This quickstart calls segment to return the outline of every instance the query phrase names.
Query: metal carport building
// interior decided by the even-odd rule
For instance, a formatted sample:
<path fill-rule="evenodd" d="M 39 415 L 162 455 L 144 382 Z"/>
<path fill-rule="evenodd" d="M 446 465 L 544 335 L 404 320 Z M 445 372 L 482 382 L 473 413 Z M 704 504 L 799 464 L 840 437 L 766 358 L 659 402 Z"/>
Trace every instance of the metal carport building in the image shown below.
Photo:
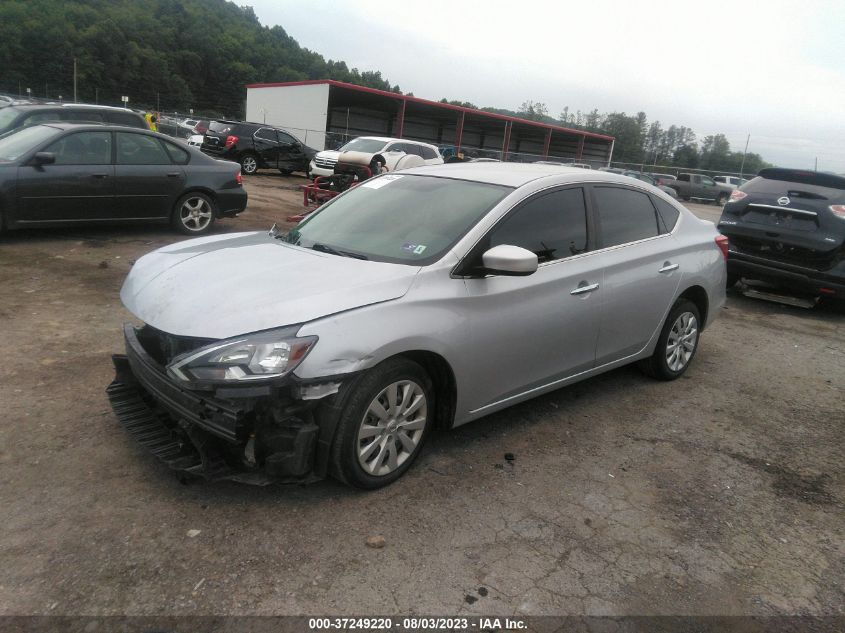
<path fill-rule="evenodd" d="M 544 160 L 589 163 L 595 168 L 609 164 L 613 148 L 613 137 L 513 117 L 330 80 L 316 80 L 299 82 L 247 84 L 246 118 L 250 121 L 261 122 L 287 129 L 305 143 L 319 150 L 336 147 L 356 136 L 386 136 L 423 141 L 484 157 L 520 161 Z"/>

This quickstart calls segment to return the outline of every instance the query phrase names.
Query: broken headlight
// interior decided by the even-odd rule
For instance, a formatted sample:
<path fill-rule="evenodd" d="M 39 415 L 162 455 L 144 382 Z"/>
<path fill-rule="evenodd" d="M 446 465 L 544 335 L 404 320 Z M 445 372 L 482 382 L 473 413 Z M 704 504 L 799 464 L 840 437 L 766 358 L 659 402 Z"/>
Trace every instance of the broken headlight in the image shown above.
<path fill-rule="evenodd" d="M 245 336 L 226 341 L 220 341 L 176 357 L 167 367 L 170 376 L 186 382 L 234 382 L 278 378 L 286 375 L 297 367 L 317 341 L 317 336 L 295 337 L 295 329 L 285 328 Z"/>

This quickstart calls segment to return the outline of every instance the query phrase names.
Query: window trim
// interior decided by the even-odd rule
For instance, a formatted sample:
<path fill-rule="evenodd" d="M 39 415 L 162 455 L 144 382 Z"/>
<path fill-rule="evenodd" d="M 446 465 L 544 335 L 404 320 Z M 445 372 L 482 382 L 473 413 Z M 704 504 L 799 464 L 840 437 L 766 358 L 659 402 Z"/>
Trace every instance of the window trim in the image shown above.
<path fill-rule="evenodd" d="M 278 131 L 274 128 L 267 126 L 263 126 L 258 129 L 254 132 L 252 136 L 255 141 L 257 139 L 266 142 L 271 142 L 279 145 L 278 135 Z M 276 138 L 274 140 L 265 138 L 257 135 L 263 130 L 269 130 L 273 132 Z"/>

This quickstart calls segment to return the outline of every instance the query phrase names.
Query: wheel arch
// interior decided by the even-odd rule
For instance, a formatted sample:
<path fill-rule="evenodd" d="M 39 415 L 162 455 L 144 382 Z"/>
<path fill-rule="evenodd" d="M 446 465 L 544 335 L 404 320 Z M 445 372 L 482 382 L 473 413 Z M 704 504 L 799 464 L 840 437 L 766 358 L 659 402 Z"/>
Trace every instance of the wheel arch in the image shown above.
<path fill-rule="evenodd" d="M 689 287 L 679 295 L 679 299 L 686 299 L 692 302 L 698 308 L 701 319 L 700 330 L 703 330 L 707 321 L 709 306 L 709 298 L 705 289 L 699 285 L 694 285 Z"/>
<path fill-rule="evenodd" d="M 213 201 L 215 206 L 214 213 L 215 218 L 219 217 L 218 213 L 217 204 L 218 198 L 214 190 L 204 186 L 198 185 L 194 185 L 183 190 L 175 200 L 171 212 L 171 218 L 175 216 L 179 209 L 179 202 L 186 196 L 192 193 L 202 193 L 208 196 Z"/>
<path fill-rule="evenodd" d="M 457 399 L 457 385 L 455 375 L 451 366 L 445 358 L 439 354 L 426 350 L 411 350 L 394 355 L 390 358 L 404 357 L 422 366 L 431 379 L 435 391 L 436 409 L 435 428 L 451 429 L 454 421 Z"/>

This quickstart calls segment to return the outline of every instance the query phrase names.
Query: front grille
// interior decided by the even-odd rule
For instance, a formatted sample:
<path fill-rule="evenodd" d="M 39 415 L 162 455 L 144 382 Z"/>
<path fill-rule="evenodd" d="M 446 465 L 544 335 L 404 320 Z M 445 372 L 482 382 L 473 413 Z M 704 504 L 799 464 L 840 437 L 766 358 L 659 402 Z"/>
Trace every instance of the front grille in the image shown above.
<path fill-rule="evenodd" d="M 137 333 L 137 338 L 146 352 L 158 363 L 163 366 L 167 365 L 176 357 L 214 342 L 214 339 L 197 338 L 172 335 L 158 330 L 146 324 Z"/>
<path fill-rule="evenodd" d="M 771 240 L 757 240 L 745 237 L 732 237 L 730 239 L 731 246 L 739 252 L 771 260 L 822 271 L 832 268 L 841 257 L 837 250 L 822 251 L 794 246 Z"/>
<path fill-rule="evenodd" d="M 337 162 L 336 159 L 329 158 L 315 157 L 315 165 L 322 168 L 329 168 L 333 169 Z"/>

